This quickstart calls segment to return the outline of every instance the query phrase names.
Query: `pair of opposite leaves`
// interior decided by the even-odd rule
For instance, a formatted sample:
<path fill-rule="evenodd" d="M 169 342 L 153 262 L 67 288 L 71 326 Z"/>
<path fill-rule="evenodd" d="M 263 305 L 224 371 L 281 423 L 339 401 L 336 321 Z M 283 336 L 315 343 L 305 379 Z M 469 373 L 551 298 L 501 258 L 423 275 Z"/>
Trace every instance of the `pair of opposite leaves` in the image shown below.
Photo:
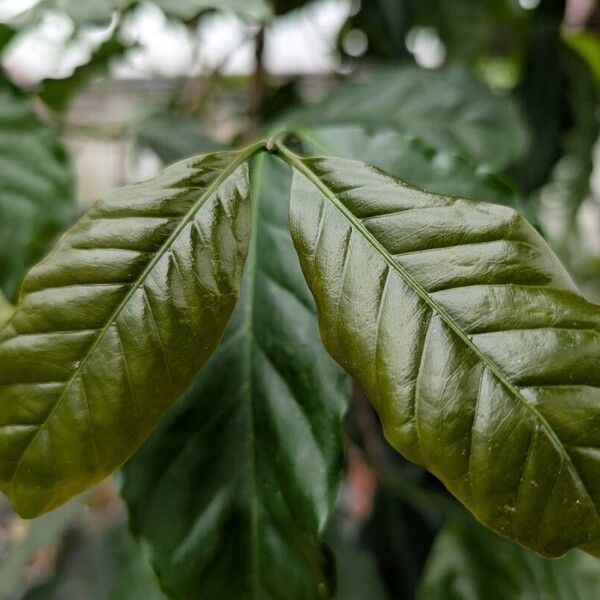
<path fill-rule="evenodd" d="M 290 230 L 306 279 L 317 303 L 322 338 L 328 351 L 362 386 L 380 414 L 388 441 L 409 459 L 431 470 L 484 524 L 544 555 L 556 556 L 575 546 L 600 554 L 600 308 L 583 299 L 562 265 L 527 221 L 510 208 L 424 192 L 363 164 L 335 158 L 300 158 L 279 144 L 274 150 L 295 170 L 290 203 Z M 0 334 L 0 486 L 22 516 L 32 517 L 51 509 L 111 473 L 133 453 L 215 350 L 237 300 L 253 222 L 247 162 L 265 146 L 262 142 L 241 151 L 216 153 L 180 162 L 149 181 L 123 189 L 98 204 L 60 239 L 52 253 L 27 275 L 17 310 Z"/>

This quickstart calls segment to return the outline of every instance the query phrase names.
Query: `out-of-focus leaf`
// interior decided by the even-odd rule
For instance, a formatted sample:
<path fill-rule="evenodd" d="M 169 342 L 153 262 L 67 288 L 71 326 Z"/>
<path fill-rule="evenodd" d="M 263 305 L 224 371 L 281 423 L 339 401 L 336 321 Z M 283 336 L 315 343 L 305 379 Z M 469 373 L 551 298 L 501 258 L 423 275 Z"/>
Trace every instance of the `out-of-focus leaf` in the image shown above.
<path fill-rule="evenodd" d="M 16 32 L 12 27 L 4 23 L 0 23 L 0 52 L 2 52 L 5 46 L 11 41 L 14 36 Z"/>
<path fill-rule="evenodd" d="M 24 600 L 166 600 L 147 561 L 125 527 L 114 527 L 108 531 L 99 533 L 76 531 L 63 542 L 57 566 L 50 580 L 31 589 L 21 598 Z"/>
<path fill-rule="evenodd" d="M 357 13 L 351 16 L 341 35 L 345 35 L 350 29 L 357 28 L 366 34 L 368 41 L 368 55 L 390 59 L 406 58 L 409 54 L 406 45 L 406 36 L 413 22 L 415 0 L 362 0 Z"/>
<path fill-rule="evenodd" d="M 72 176 L 70 163 L 54 129 L 41 122 L 32 111 L 27 97 L 0 77 L 0 286 L 9 300 L 14 300 L 19 285 L 26 272 L 43 254 L 54 239 L 74 218 L 75 208 Z"/>
<path fill-rule="evenodd" d="M 551 180 L 542 188 L 541 193 L 547 204 L 561 205 L 565 219 L 565 228 L 569 230 L 580 206 L 590 191 L 590 180 L 594 165 L 593 158 L 593 150 L 598 138 L 600 123 L 598 118 L 599 88 L 592 71 L 588 65 L 579 55 L 567 48 L 562 48 L 560 58 L 561 69 L 565 76 L 568 87 L 566 99 L 569 105 L 571 118 L 561 141 L 561 157 L 553 169 Z"/>
<path fill-rule="evenodd" d="M 337 156 L 361 161 L 372 165 L 428 191 L 488 201 L 494 203 L 515 207 L 519 205 L 514 189 L 505 181 L 487 171 L 476 167 L 468 161 L 453 153 L 435 150 L 422 141 L 389 128 L 369 129 L 359 126 L 341 126 L 332 125 L 297 131 L 307 154 Z"/>
<path fill-rule="evenodd" d="M 177 160 L 198 154 L 212 152 L 220 149 L 219 144 L 205 134 L 200 123 L 196 119 L 180 116 L 167 112 L 156 113 L 145 119 L 138 125 L 136 131 L 138 144 L 152 149 L 161 159 L 165 164 L 169 164 Z"/>
<path fill-rule="evenodd" d="M 360 541 L 352 535 L 344 531 L 341 524 L 334 523 L 329 529 L 326 539 L 335 557 L 337 587 L 335 600 L 390 600 L 387 592 L 378 572 L 376 557 L 360 545 Z"/>
<path fill-rule="evenodd" d="M 576 546 L 600 554 L 598 475 L 600 364 L 600 306 L 589 303 L 577 292 L 574 282 L 536 231 L 518 213 L 506 207 L 427 193 L 357 162 L 330 158 L 299 158 L 280 145 L 279 150 L 295 170 L 289 223 L 304 273 L 317 302 L 322 339 L 331 354 L 360 383 L 380 414 L 388 441 L 406 457 L 432 471 L 485 525 L 547 556 L 557 556 Z"/>
<path fill-rule="evenodd" d="M 413 14 L 413 21 L 415 25 L 435 28 L 444 45 L 448 59 L 474 62 L 479 59 L 494 56 L 520 55 L 523 43 L 530 31 L 530 26 L 537 16 L 535 11 L 525 10 L 516 0 L 496 0 L 490 1 L 470 0 L 429 0 L 425 2 L 418 0 L 412 0 Z M 547 5 L 555 0 L 546 0 Z"/>
<path fill-rule="evenodd" d="M 252 167 L 254 227 L 242 296 L 221 345 L 186 396 L 124 469 L 124 496 L 129 505 L 132 529 L 150 550 L 151 561 L 165 589 L 172 598 L 300 599 L 330 597 L 329 556 L 319 540 L 335 499 L 342 465 L 341 448 L 342 419 L 349 393 L 348 376 L 327 356 L 320 341 L 313 301 L 302 275 L 287 227 L 291 172 L 273 156 L 261 155 Z"/>
<path fill-rule="evenodd" d="M 0 598 L 7 598 L 11 597 L 24 587 L 26 570 L 34 554 L 40 550 L 57 545 L 66 529 L 74 523 L 82 513 L 84 503 L 84 499 L 80 497 L 72 500 L 52 513 L 31 521 L 25 521 L 17 517 L 7 527 L 9 538 L 12 534 L 16 539 L 8 543 L 5 556 L 3 556 L 0 565 Z"/>
<path fill-rule="evenodd" d="M 57 112 L 64 112 L 76 94 L 93 78 L 104 74 L 108 69 L 112 60 L 123 55 L 128 47 L 120 42 L 117 36 L 113 36 L 98 47 L 94 52 L 88 62 L 76 68 L 72 75 L 63 79 L 47 79 L 43 81 L 41 89 L 38 93 L 41 99 L 52 109 Z"/>
<path fill-rule="evenodd" d="M 297 9 L 310 2 L 312 0 L 270 0 L 270 4 L 276 14 L 283 14 L 290 11 Z"/>
<path fill-rule="evenodd" d="M 368 128 L 387 126 L 398 128 L 402 133 L 414 136 L 437 150 L 450 151 L 497 172 L 520 157 L 526 148 L 527 137 L 524 125 L 516 108 L 507 98 L 494 96 L 485 86 L 473 78 L 465 69 L 457 67 L 440 71 L 432 71 L 409 67 L 370 72 L 362 82 L 342 85 L 321 102 L 297 114 L 290 116 L 289 122 L 304 125 L 335 123 L 359 125 Z"/>
<path fill-rule="evenodd" d="M 363 547 L 369 549 L 374 557 L 382 579 L 387 585 L 389 590 L 394 591 L 393 598 L 414 598 L 418 580 L 432 543 L 441 523 L 432 521 L 422 514 L 420 507 L 413 505 L 387 488 L 382 486 L 377 496 L 373 514 L 366 524 L 362 535 Z"/>
<path fill-rule="evenodd" d="M 97 204 L 61 238 L 54 250 L 28 273 L 20 300 L 10 321 L 0 332 L 0 486 L 20 514 L 28 518 L 48 511 L 112 473 L 141 445 L 169 406 L 185 391 L 218 345 L 238 297 L 250 234 L 250 198 L 247 161 L 263 144 L 258 143 L 243 150 L 210 154 L 179 162 L 148 181 L 118 190 Z"/>
<path fill-rule="evenodd" d="M 469 0 L 362 0 L 359 10 L 349 20 L 348 26 L 362 29 L 368 37 L 368 55 L 380 58 L 404 58 L 412 35 L 420 29 L 428 29 L 441 40 L 445 60 L 449 62 L 458 60 L 473 64 L 495 58 L 518 58 L 522 53 L 524 44 L 531 29 L 531 25 L 538 17 L 539 11 L 526 10 L 515 0 L 499 0 L 489 1 Z M 550 0 L 543 4 L 559 4 Z"/>
<path fill-rule="evenodd" d="M 560 559 L 550 560 L 539 557 L 515 544 L 494 534 L 466 516 L 454 518 L 438 536 L 428 560 L 418 594 L 419 600 L 543 600 L 596 600 L 600 586 L 600 560 L 576 549 Z"/>
<path fill-rule="evenodd" d="M 563 36 L 564 43 L 581 56 L 587 63 L 591 69 L 598 84 L 600 85 L 600 39 L 597 34 L 584 31 L 578 31 L 574 32 L 566 32 Z"/>
<path fill-rule="evenodd" d="M 522 77 L 516 92 L 523 113 L 526 119 L 531 141 L 527 152 L 511 174 L 525 193 L 529 193 L 538 188 L 547 181 L 560 154 L 561 134 L 567 108 L 565 93 L 567 82 L 560 65 L 561 42 L 556 28 L 539 25 L 534 28 L 528 39 Z"/>

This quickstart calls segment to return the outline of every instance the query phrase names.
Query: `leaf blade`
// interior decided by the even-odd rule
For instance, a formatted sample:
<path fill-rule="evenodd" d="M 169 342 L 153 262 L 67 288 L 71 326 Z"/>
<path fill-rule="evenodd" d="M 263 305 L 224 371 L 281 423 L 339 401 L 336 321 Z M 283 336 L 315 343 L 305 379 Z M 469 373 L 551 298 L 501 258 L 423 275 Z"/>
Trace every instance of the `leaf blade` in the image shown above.
<path fill-rule="evenodd" d="M 133 533 L 152 549 L 154 567 L 170 596 L 185 598 L 199 593 L 208 597 L 271 598 L 324 597 L 328 590 L 328 556 L 321 546 L 320 533 L 331 510 L 339 483 L 341 466 L 341 424 L 349 391 L 348 378 L 328 356 L 319 342 L 314 306 L 286 229 L 290 179 L 288 168 L 272 156 L 260 155 L 252 166 L 255 232 L 246 269 L 242 295 L 221 344 L 185 398 L 125 468 L 124 496 L 129 504 Z"/>
<path fill-rule="evenodd" d="M 573 551 L 558 560 L 547 560 L 534 555 L 486 530 L 463 515 L 457 515 L 448 522 L 435 541 L 420 584 L 418 598 L 436 600 L 459 597 L 466 600 L 484 597 L 499 600 L 503 598 L 551 597 L 557 600 L 565 600 L 575 597 L 592 600 L 600 578 L 600 568 L 596 559 L 580 551 Z"/>
<path fill-rule="evenodd" d="M 528 146 L 528 136 L 521 114 L 509 99 L 495 96 L 464 68 L 454 67 L 433 71 L 412 66 L 399 69 L 380 69 L 368 74 L 364 80 L 340 86 L 321 101 L 289 116 L 288 123 L 292 125 L 310 126 L 331 124 L 346 125 L 360 125 L 368 129 L 379 127 L 396 128 L 404 134 L 412 135 L 438 150 L 456 154 L 498 172 L 521 157 Z"/>
<path fill-rule="evenodd" d="M 357 163 L 332 159 L 301 159 L 286 156 L 298 172 L 291 210 L 292 232 L 304 271 L 319 308 L 322 337 L 330 353 L 361 382 L 379 412 L 389 441 L 408 458 L 427 467 L 488 526 L 543 554 L 556 555 L 578 545 L 597 552 L 598 516 L 592 482 L 594 463 L 585 465 L 566 449 L 565 436 L 585 438 L 586 431 L 566 430 L 563 422 L 577 396 L 559 385 L 590 385 L 580 393 L 578 411 L 592 422 L 596 411 L 585 409 L 598 390 L 592 371 L 598 365 L 599 310 L 579 296 L 570 277 L 532 227 L 510 209 L 428 194 Z M 555 466 L 542 485 L 538 464 L 535 478 L 526 470 L 529 461 L 539 462 L 543 456 Z M 548 525 L 559 517 L 558 503 L 572 501 L 568 515 L 560 515 L 569 524 L 555 530 Z M 321 210 L 326 214 L 319 248 L 315 239 L 315 219 Z M 494 463 L 494 453 L 505 447 L 507 435 L 512 444 L 502 465 Z M 519 303 L 533 307 L 537 329 L 532 327 Z M 572 351 L 574 358 L 562 361 L 561 343 Z M 531 514 L 535 508 L 545 511 L 537 523 Z M 408 318 L 394 313 L 393 306 L 403 306 Z M 545 384 L 553 388 L 549 398 L 543 398 Z M 400 338 L 410 344 L 410 350 L 399 346 Z"/>
<path fill-rule="evenodd" d="M 109 474 L 140 445 L 169 404 L 181 394 L 216 346 L 237 298 L 249 235 L 249 190 L 245 163 L 259 147 L 260 143 L 243 151 L 209 155 L 174 165 L 153 180 L 121 190 L 96 206 L 63 237 L 50 256 L 31 271 L 24 284 L 21 302 L 0 337 L 0 398 L 5 401 L 0 438 L 3 456 L 0 484 L 21 514 L 35 515 L 48 510 Z M 176 263 L 185 276 L 177 280 Z M 121 422 L 132 423 L 132 433 Z"/>

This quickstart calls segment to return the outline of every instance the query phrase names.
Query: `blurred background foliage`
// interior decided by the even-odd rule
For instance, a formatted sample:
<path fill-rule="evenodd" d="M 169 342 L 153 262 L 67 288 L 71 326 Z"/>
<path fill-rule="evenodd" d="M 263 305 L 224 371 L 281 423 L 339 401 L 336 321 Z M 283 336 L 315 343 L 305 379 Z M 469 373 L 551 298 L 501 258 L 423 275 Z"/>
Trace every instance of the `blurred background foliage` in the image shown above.
<path fill-rule="evenodd" d="M 0 321 L 9 317 L 24 272 L 48 250 L 56 236 L 91 202 L 111 188 L 149 176 L 176 159 L 251 140 L 263 132 L 294 123 L 297 144 L 307 152 L 333 154 L 363 160 L 430 190 L 519 206 L 547 238 L 590 299 L 600 301 L 600 178 L 598 154 L 600 71 L 600 11 L 593 0 L 47 0 L 0 0 Z M 377 421 L 360 390 L 355 390 L 347 419 L 344 480 L 326 541 L 335 560 L 338 599 L 593 599 L 600 595 L 600 562 L 578 551 L 554 561 L 544 560 L 485 530 L 464 513 L 435 479 L 388 450 Z M 138 545 L 129 532 L 118 477 L 35 522 L 21 521 L 4 502 L 0 508 L 0 599 L 150 599 L 163 597 L 151 567 L 152 539 Z"/>

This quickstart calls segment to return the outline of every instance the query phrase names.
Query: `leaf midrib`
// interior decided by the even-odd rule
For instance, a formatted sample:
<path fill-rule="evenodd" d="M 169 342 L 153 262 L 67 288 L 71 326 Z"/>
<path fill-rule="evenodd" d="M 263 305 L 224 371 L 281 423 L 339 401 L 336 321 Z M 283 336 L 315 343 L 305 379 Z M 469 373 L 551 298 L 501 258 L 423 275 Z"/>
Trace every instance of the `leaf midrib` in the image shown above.
<path fill-rule="evenodd" d="M 251 236 L 249 245 L 246 276 L 250 284 L 243 322 L 242 326 L 246 336 L 245 350 L 244 355 L 246 359 L 245 371 L 247 379 L 244 386 L 246 391 L 245 398 L 248 404 L 247 409 L 250 420 L 248 424 L 248 436 L 247 443 L 249 447 L 247 452 L 251 491 L 250 523 L 251 567 L 251 582 L 252 598 L 260 599 L 261 570 L 259 528 L 259 504 L 256 485 L 257 474 L 256 463 L 256 450 L 253 395 L 253 371 L 252 359 L 254 340 L 254 307 L 257 270 L 258 238 L 258 222 L 260 214 L 260 193 L 253 193 L 254 188 L 258 189 L 262 178 L 262 169 L 256 166 L 257 178 L 252 182 L 254 169 L 250 170 L 252 207 L 251 230 Z M 264 155 L 257 158 L 257 162 L 265 159 Z"/>
<path fill-rule="evenodd" d="M 94 341 L 69 379 L 65 380 L 65 388 L 44 420 L 37 425 L 37 431 L 22 452 L 11 477 L 10 483 L 11 487 L 25 457 L 60 405 L 74 382 L 81 374 L 96 349 L 105 336 L 115 320 L 142 284 L 161 258 L 168 252 L 183 230 L 204 204 L 229 176 L 233 174 L 237 168 L 246 162 L 264 146 L 264 142 L 260 141 L 239 152 L 226 168 L 216 177 L 182 218 L 180 223 L 169 236 L 130 287 L 122 300 L 108 318 L 106 323 L 99 331 Z"/>
<path fill-rule="evenodd" d="M 558 436 L 547 420 L 520 392 L 516 386 L 512 384 L 497 364 L 477 347 L 463 330 L 461 326 L 420 284 L 403 266 L 396 262 L 386 249 L 362 223 L 344 204 L 337 196 L 334 191 L 325 184 L 314 171 L 309 168 L 301 157 L 295 154 L 281 144 L 277 144 L 277 148 L 283 159 L 304 176 L 334 205 L 377 251 L 391 268 L 395 270 L 413 290 L 446 324 L 498 380 L 533 416 L 539 422 L 552 444 L 561 456 L 588 499 L 599 522 L 600 516 L 591 496 L 573 463 L 569 454 Z"/>

